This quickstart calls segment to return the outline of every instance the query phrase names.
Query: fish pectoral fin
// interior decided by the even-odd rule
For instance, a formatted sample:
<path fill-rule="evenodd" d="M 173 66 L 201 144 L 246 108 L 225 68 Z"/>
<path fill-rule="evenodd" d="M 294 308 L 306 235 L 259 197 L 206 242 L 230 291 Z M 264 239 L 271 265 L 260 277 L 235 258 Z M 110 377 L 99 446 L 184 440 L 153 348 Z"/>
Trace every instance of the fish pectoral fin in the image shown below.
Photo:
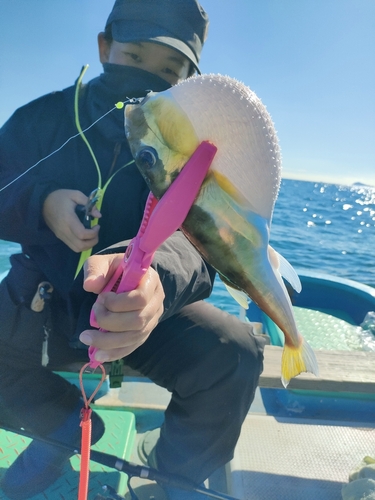
<path fill-rule="evenodd" d="M 297 293 L 300 293 L 302 289 L 301 281 L 297 273 L 290 263 L 279 253 L 270 246 L 268 248 L 269 258 L 271 263 L 274 268 L 278 270 L 280 274 L 293 288 Z"/>
<path fill-rule="evenodd" d="M 286 388 L 292 378 L 304 372 L 308 372 L 318 376 L 319 373 L 317 360 L 314 352 L 310 345 L 303 339 L 301 345 L 298 347 L 289 346 L 285 344 L 283 349 L 281 366 L 282 377 L 281 379 L 284 386 Z"/>
<path fill-rule="evenodd" d="M 244 292 L 234 288 L 223 281 L 224 284 L 228 292 L 232 297 L 239 305 L 245 309 L 248 309 L 249 305 L 248 304 L 248 298 L 246 294 Z"/>

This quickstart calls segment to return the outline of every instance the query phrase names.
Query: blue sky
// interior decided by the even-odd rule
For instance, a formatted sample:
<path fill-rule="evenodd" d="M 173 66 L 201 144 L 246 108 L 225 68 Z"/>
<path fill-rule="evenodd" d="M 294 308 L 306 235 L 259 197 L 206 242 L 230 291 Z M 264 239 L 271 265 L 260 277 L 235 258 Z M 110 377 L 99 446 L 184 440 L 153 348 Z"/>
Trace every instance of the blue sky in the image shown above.
<path fill-rule="evenodd" d="M 201 72 L 226 74 L 242 81 L 255 91 L 267 107 L 276 125 L 283 157 L 283 176 L 288 177 L 346 183 L 361 182 L 375 185 L 375 163 L 374 159 L 375 125 L 375 0 L 204 0 L 200 0 L 210 17 L 209 35 L 201 60 Z M 17 107 L 45 93 L 72 85 L 84 63 L 90 64 L 85 80 L 97 75 L 101 70 L 97 54 L 96 34 L 102 30 L 114 0 L 0 0 L 0 125 L 4 122 Z"/>

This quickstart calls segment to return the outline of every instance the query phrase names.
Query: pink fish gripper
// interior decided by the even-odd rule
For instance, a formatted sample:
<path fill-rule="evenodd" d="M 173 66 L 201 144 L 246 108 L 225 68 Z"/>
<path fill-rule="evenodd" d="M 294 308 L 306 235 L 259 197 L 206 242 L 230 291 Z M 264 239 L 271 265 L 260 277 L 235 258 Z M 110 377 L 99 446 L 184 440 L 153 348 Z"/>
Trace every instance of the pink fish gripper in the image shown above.
<path fill-rule="evenodd" d="M 123 259 L 102 292 L 111 291 L 118 293 L 130 291 L 136 288 L 151 264 L 155 253 L 159 246 L 181 226 L 196 198 L 217 151 L 216 146 L 206 141 L 202 141 L 177 177 L 159 201 L 150 192 L 146 205 L 143 218 L 137 235 L 131 240 Z M 90 368 L 94 369 L 102 364 L 95 359 L 96 347 L 89 346 Z M 93 309 L 90 318 L 91 327 L 99 328 Z"/>

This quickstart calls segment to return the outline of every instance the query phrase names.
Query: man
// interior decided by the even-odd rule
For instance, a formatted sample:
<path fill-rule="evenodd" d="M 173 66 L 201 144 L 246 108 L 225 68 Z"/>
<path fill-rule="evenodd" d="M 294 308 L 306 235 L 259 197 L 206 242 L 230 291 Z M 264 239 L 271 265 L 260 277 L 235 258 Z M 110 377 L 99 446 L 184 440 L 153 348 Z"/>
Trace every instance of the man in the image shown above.
<path fill-rule="evenodd" d="M 149 463 L 162 471 L 181 475 L 199 483 L 231 458 L 244 419 L 252 401 L 262 367 L 262 342 L 253 336 L 250 327 L 201 300 L 210 295 L 215 272 L 205 263 L 180 232 L 175 233 L 157 252 L 152 265 L 136 290 L 125 294 L 102 293 L 94 306 L 97 322 L 106 333 L 91 328 L 89 324 L 90 309 L 121 258 L 105 248 L 133 237 L 139 228 L 148 190 L 132 159 L 124 132 L 122 110 L 114 110 L 85 133 L 87 144 L 78 137 L 6 189 L 0 197 L 0 238 L 20 242 L 23 253 L 11 257 L 12 268 L 0 287 L 0 317 L 2 324 L 0 339 L 0 400 L 4 424 L 10 412 L 13 425 L 25 428 L 33 434 L 77 446 L 80 438 L 79 417 L 82 402 L 78 390 L 50 370 L 66 362 L 87 361 L 87 345 L 97 347 L 96 359 L 103 362 L 124 358 L 126 363 L 172 393 L 158 441 L 150 452 Z M 207 14 L 195 0 L 117 0 L 98 41 L 104 73 L 83 86 L 78 85 L 40 98 L 17 110 L 0 131 L 0 181 L 2 186 L 42 158 L 46 157 L 77 132 L 76 122 L 86 129 L 120 101 L 130 97 L 144 97 L 149 90 L 163 91 L 197 71 L 201 50 L 206 37 L 208 22 Z M 11 499 L 28 498 L 44 490 L 57 479 L 71 453 L 35 439 L 7 472 L 1 486 Z M 90 214 L 100 218 L 100 224 L 86 229 L 77 215 L 77 206 L 87 204 L 89 192 L 109 181 L 100 210 L 94 209 Z M 84 281 L 81 273 L 74 279 L 80 253 L 93 248 L 93 253 L 102 252 L 88 260 Z M 98 441 L 104 432 L 103 422 L 93 413 L 93 442 Z M 183 498 L 178 491 L 168 489 L 169 499 Z M 116 252 L 123 252 L 126 245 L 119 243 Z M 39 299 L 39 313 L 35 309 L 35 298 Z"/>

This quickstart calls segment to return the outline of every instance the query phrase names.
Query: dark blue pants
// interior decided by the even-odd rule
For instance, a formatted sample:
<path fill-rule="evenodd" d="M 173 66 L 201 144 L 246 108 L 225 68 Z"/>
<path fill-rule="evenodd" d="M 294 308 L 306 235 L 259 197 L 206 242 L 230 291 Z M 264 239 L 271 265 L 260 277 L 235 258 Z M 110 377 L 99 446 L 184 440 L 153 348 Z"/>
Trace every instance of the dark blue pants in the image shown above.
<path fill-rule="evenodd" d="M 163 471 L 182 475 L 201 483 L 216 469 L 231 459 L 243 422 L 252 402 L 262 368 L 263 354 L 263 340 L 252 335 L 250 326 L 205 302 L 198 302 L 184 308 L 177 314 L 159 324 L 145 343 L 125 359 L 126 363 L 172 393 L 171 401 L 166 411 L 157 452 L 158 467 Z M 38 435 L 47 435 L 62 423 L 77 404 L 81 392 L 51 370 L 63 363 L 88 360 L 86 352 L 68 347 L 67 337 L 60 333 L 52 332 L 49 344 L 50 365 L 46 368 L 40 366 L 40 352 L 43 336 L 39 332 L 33 332 L 34 324 L 27 318 L 17 326 L 23 330 L 13 340 L 0 341 L 0 425 L 10 418 L 14 426 L 21 426 Z M 33 341 L 30 349 L 30 337 Z"/>

